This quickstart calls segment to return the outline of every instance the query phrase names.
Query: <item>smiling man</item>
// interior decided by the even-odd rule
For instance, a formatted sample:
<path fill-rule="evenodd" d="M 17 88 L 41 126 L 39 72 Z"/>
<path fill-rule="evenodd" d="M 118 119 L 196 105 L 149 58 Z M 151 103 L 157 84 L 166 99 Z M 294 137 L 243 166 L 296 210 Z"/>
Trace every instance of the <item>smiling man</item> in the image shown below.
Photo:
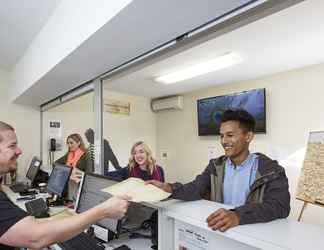
<path fill-rule="evenodd" d="M 53 243 L 67 240 L 78 234 L 97 221 L 107 217 L 112 218 L 120 218 L 124 216 L 127 210 L 129 197 L 113 197 L 102 203 L 84 212 L 71 217 L 59 220 L 47 219 L 36 219 L 32 216 L 28 216 L 25 212 L 11 202 L 3 191 L 0 190 L 0 250 L 10 250 L 14 247 L 23 247 L 35 249 L 40 249 Z M 16 135 L 13 127 L 6 123 L 0 121 L 0 175 L 7 173 L 16 169 L 18 157 L 22 154 L 22 150 L 18 146 Z"/>
<path fill-rule="evenodd" d="M 255 121 L 252 115 L 244 110 L 227 110 L 222 114 L 220 129 L 220 140 L 226 154 L 215 159 L 211 159 L 205 170 L 192 181 L 186 184 L 176 183 L 171 184 L 154 181 L 147 181 L 150 183 L 168 192 L 172 193 L 172 197 L 176 199 L 189 200 L 196 200 L 208 197 L 210 200 L 234 206 L 235 208 L 230 210 L 220 209 L 214 212 L 207 217 L 208 226 L 214 230 L 225 231 L 230 228 L 238 225 L 262 222 L 267 222 L 279 218 L 284 218 L 288 216 L 290 211 L 290 195 L 288 189 L 288 181 L 283 167 L 279 166 L 277 162 L 260 153 L 250 153 L 249 149 L 249 145 L 254 136 Z"/>

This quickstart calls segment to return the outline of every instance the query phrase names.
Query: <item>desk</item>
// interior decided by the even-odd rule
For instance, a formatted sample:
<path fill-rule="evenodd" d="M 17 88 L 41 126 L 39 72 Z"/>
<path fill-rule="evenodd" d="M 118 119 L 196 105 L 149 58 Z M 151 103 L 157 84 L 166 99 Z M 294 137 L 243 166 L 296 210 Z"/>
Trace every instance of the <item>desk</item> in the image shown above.
<path fill-rule="evenodd" d="M 128 235 L 121 235 L 121 237 L 106 244 L 106 249 L 110 250 L 124 244 L 129 246 L 132 249 L 151 249 L 152 244 L 150 239 L 145 239 L 141 238 L 137 239 L 130 239 L 129 240 Z M 8 186 L 2 185 L 2 189 L 6 194 L 11 201 L 22 209 L 26 210 L 25 206 L 25 202 L 28 202 L 26 201 L 19 201 L 15 200 L 19 197 L 20 197 L 19 193 L 14 193 Z M 67 210 L 67 208 L 63 206 L 58 206 L 54 207 L 50 207 L 49 209 L 49 213 L 51 216 L 56 215 L 65 210 Z M 36 195 L 36 198 L 42 198 L 46 199 L 49 195 L 46 193 L 40 193 Z M 51 249 L 56 250 L 61 250 L 61 248 L 56 244 L 55 244 L 51 246 Z M 73 212 L 70 208 L 69 211 L 73 213 Z"/>
<path fill-rule="evenodd" d="M 22 209 L 26 211 L 25 204 L 28 201 L 22 200 L 24 201 L 19 201 L 15 200 L 19 197 L 20 197 L 19 193 L 14 193 L 8 186 L 4 185 L 2 185 L 2 189 L 5 194 L 6 192 L 6 194 L 11 201 Z M 50 207 L 49 209 L 49 213 L 50 215 L 54 215 L 63 211 L 67 209 L 66 207 L 62 206 L 58 206 L 54 207 Z M 50 196 L 46 193 L 38 193 L 36 196 L 36 198 L 41 198 L 45 199 Z"/>
<path fill-rule="evenodd" d="M 276 220 L 268 223 L 262 223 L 239 226 L 233 228 L 224 233 L 210 229 L 205 221 L 207 216 L 219 208 L 229 208 L 223 204 L 202 200 L 189 202 L 185 202 L 176 200 L 170 200 L 162 202 L 145 205 L 158 209 L 159 217 L 158 225 L 159 229 L 159 250 L 179 249 L 179 244 L 185 242 L 185 235 L 181 233 L 187 230 L 203 237 L 206 242 L 201 249 L 212 250 L 217 246 L 219 249 L 230 250 L 236 249 L 249 250 L 263 249 L 268 250 L 288 250 L 286 249 L 299 250 L 309 249 L 316 250 L 323 249 L 324 243 L 324 227 L 303 223 L 285 219 Z M 151 249 L 151 241 L 148 239 L 128 239 L 124 234 L 120 239 L 112 241 L 105 248 L 110 250 L 120 245 L 125 244 L 134 249 Z M 19 194 L 14 193 L 7 187 L 3 185 L 3 190 L 14 203 L 24 209 L 24 201 L 19 202 L 15 201 Z M 65 208 L 59 207 L 51 208 L 50 213 L 56 213 Z M 56 244 L 53 249 L 60 249 Z M 40 194 L 37 196 L 42 196 L 47 194 Z"/>
<path fill-rule="evenodd" d="M 179 242 L 183 241 L 183 234 L 181 234 L 183 229 L 194 232 L 206 238 L 209 244 L 202 244 L 206 247 L 198 249 L 206 249 L 210 250 L 214 248 L 228 250 L 236 249 L 249 250 L 263 249 L 270 250 L 281 250 L 286 249 L 299 250 L 310 249 L 315 250 L 324 249 L 324 227 L 317 226 L 285 219 L 281 219 L 266 223 L 262 223 L 238 226 L 231 229 L 224 233 L 218 231 L 214 231 L 210 229 L 205 221 L 207 216 L 219 208 L 226 207 L 225 205 L 205 200 L 188 202 L 176 201 L 171 201 L 167 204 L 162 203 L 158 204 L 159 208 L 159 250 L 179 249 Z"/>

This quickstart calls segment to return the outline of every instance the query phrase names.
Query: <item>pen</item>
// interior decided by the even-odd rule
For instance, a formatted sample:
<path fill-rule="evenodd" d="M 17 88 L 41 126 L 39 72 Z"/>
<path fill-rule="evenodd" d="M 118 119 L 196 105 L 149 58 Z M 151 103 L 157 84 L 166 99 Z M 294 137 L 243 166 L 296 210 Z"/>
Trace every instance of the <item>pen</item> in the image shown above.
<path fill-rule="evenodd" d="M 19 197 L 15 200 L 17 201 L 32 200 L 36 198 L 36 196 L 35 195 L 31 195 L 29 196 Z"/>

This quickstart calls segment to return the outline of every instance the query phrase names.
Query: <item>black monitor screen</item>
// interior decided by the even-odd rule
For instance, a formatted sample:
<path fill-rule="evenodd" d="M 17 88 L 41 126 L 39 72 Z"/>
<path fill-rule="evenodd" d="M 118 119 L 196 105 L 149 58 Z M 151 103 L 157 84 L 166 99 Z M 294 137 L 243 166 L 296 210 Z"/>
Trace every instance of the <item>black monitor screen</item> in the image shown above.
<path fill-rule="evenodd" d="M 80 193 L 77 200 L 76 211 L 77 213 L 81 213 L 105 201 L 111 197 L 111 195 L 105 192 L 101 191 L 102 189 L 115 184 L 119 182 L 109 177 L 93 174 L 85 174 L 82 181 Z M 106 218 L 108 219 L 103 219 L 97 222 L 96 224 L 107 229 L 116 233 L 118 233 L 119 229 L 119 223 L 118 219 L 110 219 Z"/>
<path fill-rule="evenodd" d="M 42 162 L 42 161 L 37 158 L 38 157 L 33 157 L 32 161 L 31 162 L 28 170 L 26 174 L 26 176 L 31 182 L 32 183 L 33 183 L 38 172 L 41 166 Z"/>
<path fill-rule="evenodd" d="M 49 178 L 47 189 L 48 193 L 54 194 L 60 196 L 58 197 L 62 197 L 64 193 L 65 188 L 67 184 L 72 171 L 72 168 L 68 166 L 60 164 L 54 164 L 54 167 Z"/>
<path fill-rule="evenodd" d="M 198 132 L 199 136 L 210 135 L 219 135 L 219 131 L 220 127 L 221 119 L 223 112 L 228 109 L 244 109 L 250 113 L 255 119 L 256 123 L 255 131 L 253 132 L 260 133 L 266 133 L 266 100 L 265 89 L 256 89 L 238 93 L 201 99 L 197 101 L 198 119 Z"/>

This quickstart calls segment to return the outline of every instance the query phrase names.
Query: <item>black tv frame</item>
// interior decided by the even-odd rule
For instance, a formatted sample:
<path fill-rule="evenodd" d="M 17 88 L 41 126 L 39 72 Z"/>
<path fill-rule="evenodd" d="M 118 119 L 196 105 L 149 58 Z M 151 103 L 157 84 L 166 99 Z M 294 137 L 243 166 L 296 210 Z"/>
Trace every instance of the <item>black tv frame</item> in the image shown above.
<path fill-rule="evenodd" d="M 215 133 L 202 133 L 201 130 L 199 123 L 199 106 L 200 102 L 210 99 L 233 96 L 242 94 L 253 91 L 258 90 L 263 90 L 264 94 L 264 130 L 260 131 L 255 131 L 256 134 L 265 134 L 267 131 L 267 121 L 266 116 L 267 118 L 266 107 L 266 89 L 264 88 L 260 88 L 256 89 L 253 89 L 239 92 L 223 95 L 216 96 L 199 99 L 197 101 L 197 118 L 198 136 L 217 136 L 219 135 L 219 131 L 215 131 Z"/>

